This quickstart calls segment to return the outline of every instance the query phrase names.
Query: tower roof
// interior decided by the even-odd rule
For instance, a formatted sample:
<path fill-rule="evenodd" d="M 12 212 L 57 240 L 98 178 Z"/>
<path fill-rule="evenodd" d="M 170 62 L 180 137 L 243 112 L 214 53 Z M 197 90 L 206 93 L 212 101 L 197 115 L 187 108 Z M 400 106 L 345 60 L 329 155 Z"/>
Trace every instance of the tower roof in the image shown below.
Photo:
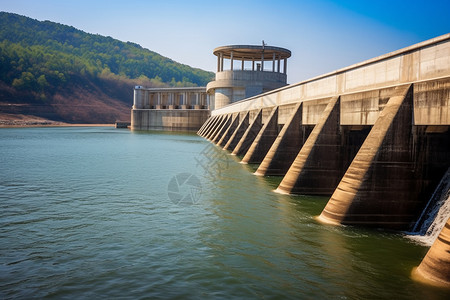
<path fill-rule="evenodd" d="M 229 59 L 231 58 L 231 53 L 233 53 L 233 58 L 239 59 L 250 60 L 256 59 L 260 61 L 264 53 L 264 60 L 272 60 L 274 53 L 277 59 L 283 59 L 291 57 L 291 51 L 287 49 L 279 47 L 270 46 L 244 45 L 230 45 L 228 46 L 224 46 L 218 47 L 213 50 L 213 54 L 217 56 L 222 54 L 224 58 Z"/>

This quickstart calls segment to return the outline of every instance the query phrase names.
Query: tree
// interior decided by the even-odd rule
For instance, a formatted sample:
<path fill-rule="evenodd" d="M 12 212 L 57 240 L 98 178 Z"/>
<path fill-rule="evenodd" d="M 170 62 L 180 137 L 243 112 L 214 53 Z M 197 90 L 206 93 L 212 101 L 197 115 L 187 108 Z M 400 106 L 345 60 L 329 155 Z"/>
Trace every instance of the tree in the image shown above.
<path fill-rule="evenodd" d="M 49 85 L 46 79 L 45 75 L 42 75 L 38 77 L 37 82 L 40 88 L 41 92 L 44 92 L 45 90 L 48 86 Z"/>
<path fill-rule="evenodd" d="M 20 90 L 27 90 L 25 89 L 34 90 L 35 88 L 37 83 L 35 78 L 33 74 L 29 72 L 22 72 L 21 77 L 17 79 L 14 79 L 12 84 L 13 86 L 14 87 Z"/>

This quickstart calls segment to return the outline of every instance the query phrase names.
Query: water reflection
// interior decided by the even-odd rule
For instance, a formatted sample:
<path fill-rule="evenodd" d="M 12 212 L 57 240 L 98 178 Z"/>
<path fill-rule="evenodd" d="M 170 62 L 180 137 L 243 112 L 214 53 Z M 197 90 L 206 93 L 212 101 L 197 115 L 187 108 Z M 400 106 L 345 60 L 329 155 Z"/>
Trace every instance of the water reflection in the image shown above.
<path fill-rule="evenodd" d="M 216 255 L 221 261 L 215 263 L 234 276 L 238 274 L 254 280 L 263 280 L 263 275 L 240 271 L 240 266 L 249 264 L 258 265 L 254 269 L 270 272 L 269 280 L 278 286 L 285 286 L 304 295 L 326 295 L 330 297 L 356 299 L 398 297 L 408 299 L 418 295 L 429 296 L 427 290 L 409 278 L 410 268 L 422 258 L 422 247 L 412 247 L 398 234 L 349 227 L 324 225 L 315 221 L 314 216 L 319 215 L 329 197 L 280 195 L 273 192 L 283 177 L 262 177 L 245 175 L 242 171 L 252 174 L 259 165 L 247 165 L 237 164 L 241 159 L 234 157 L 233 162 L 221 178 L 222 182 L 216 186 L 214 205 L 219 222 L 213 224 L 220 233 L 216 236 L 214 246 L 220 253 L 227 252 L 225 256 Z"/>
<path fill-rule="evenodd" d="M 314 220 L 326 204 L 327 197 L 290 196 L 273 193 L 281 177 L 259 177 L 251 174 L 252 165 L 243 165 L 225 151 L 194 135 L 185 135 L 120 131 L 109 128 L 71 128 L 58 129 L 41 129 L 1 130 L 0 161 L 4 171 L 0 173 L 0 298 L 25 298 L 36 297 L 59 298 L 116 298 L 120 296 L 132 298 L 245 298 L 322 299 L 345 298 L 353 299 L 380 298 L 410 299 L 415 298 L 430 299 L 447 295 L 443 292 L 421 287 L 409 279 L 410 270 L 420 262 L 426 248 L 412 244 L 395 234 L 344 227 L 324 226 Z M 179 187 L 185 172 L 197 177 L 203 191 L 196 204 L 174 203 L 168 195 L 171 179 L 176 178 Z"/>

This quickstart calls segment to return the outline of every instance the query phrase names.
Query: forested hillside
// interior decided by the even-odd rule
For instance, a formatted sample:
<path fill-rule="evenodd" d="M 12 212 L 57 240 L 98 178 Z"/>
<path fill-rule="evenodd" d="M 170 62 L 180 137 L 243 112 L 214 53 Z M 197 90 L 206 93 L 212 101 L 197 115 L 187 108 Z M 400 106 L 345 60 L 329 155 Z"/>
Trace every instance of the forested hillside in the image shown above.
<path fill-rule="evenodd" d="M 72 27 L 48 21 L 39 21 L 15 14 L 0 12 L 0 113 L 7 119 L 14 119 L 15 114 L 19 119 L 27 115 L 55 121 L 91 123 L 111 123 L 118 119 L 129 119 L 133 85 L 142 85 L 150 87 L 173 86 L 203 86 L 213 78 L 213 73 L 183 65 L 131 42 L 124 42 L 108 37 L 87 33 Z"/>

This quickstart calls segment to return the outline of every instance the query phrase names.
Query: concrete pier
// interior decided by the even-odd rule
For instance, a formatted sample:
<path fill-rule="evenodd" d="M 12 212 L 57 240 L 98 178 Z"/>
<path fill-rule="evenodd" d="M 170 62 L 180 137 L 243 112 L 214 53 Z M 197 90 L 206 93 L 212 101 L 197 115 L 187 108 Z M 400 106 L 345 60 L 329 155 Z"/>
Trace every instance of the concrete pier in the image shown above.
<path fill-rule="evenodd" d="M 232 155 L 236 155 L 241 156 L 246 153 L 247 153 L 254 141 L 262 127 L 262 110 L 259 110 L 256 115 L 252 122 L 250 124 L 237 144 L 235 148 L 232 153 Z"/>
<path fill-rule="evenodd" d="M 228 114 L 225 118 L 221 125 L 211 139 L 211 142 L 216 144 L 221 138 L 225 132 L 228 128 L 232 120 L 233 116 L 233 114 Z"/>
<path fill-rule="evenodd" d="M 289 168 L 304 142 L 303 131 L 301 127 L 302 121 L 301 122 L 302 114 L 302 103 L 299 103 L 293 107 L 291 116 L 282 129 L 258 168 L 254 174 L 259 176 L 272 175 L 284 175 Z"/>
<path fill-rule="evenodd" d="M 440 286 L 450 288 L 450 217 L 446 223 L 443 229 L 429 250 L 419 266 L 413 272 L 413 278 L 424 282 L 431 285 Z"/>
<path fill-rule="evenodd" d="M 236 114 L 232 116 L 232 119 L 230 124 L 228 128 L 226 128 L 226 130 L 223 135 L 218 142 L 217 145 L 224 147 L 228 141 L 231 137 L 235 130 L 239 124 L 239 114 Z"/>
<path fill-rule="evenodd" d="M 213 121 L 212 121 L 210 126 L 206 129 L 204 135 L 202 136 L 209 140 L 212 134 L 217 130 L 219 126 L 218 125 L 223 121 L 226 116 L 222 115 L 218 116 L 216 116 L 212 117 Z"/>
<path fill-rule="evenodd" d="M 226 145 L 224 146 L 223 150 L 228 150 L 233 151 L 249 126 L 249 112 L 246 112 L 244 116 L 236 128 Z"/>
<path fill-rule="evenodd" d="M 310 194 L 315 194 L 326 195 L 332 193 L 336 187 L 344 171 L 341 168 L 342 158 L 339 117 L 340 107 L 339 96 L 329 100 L 328 103 L 316 125 L 303 146 L 276 191 L 281 193 Z"/>
<path fill-rule="evenodd" d="M 414 163 L 409 152 L 411 148 L 412 110 L 412 86 L 401 86 L 389 100 L 374 125 L 367 138 L 319 217 L 320 221 L 339 224 L 354 224 L 403 230 L 407 230 L 413 216 L 417 213 L 419 206 L 417 185 L 414 174 Z"/>
<path fill-rule="evenodd" d="M 229 117 L 229 115 L 223 115 L 218 121 L 216 126 L 214 126 L 214 127 L 210 133 L 206 138 L 211 141 L 213 141 L 219 133 L 223 126 L 225 124 Z"/>
<path fill-rule="evenodd" d="M 248 163 L 260 163 L 263 159 L 269 150 L 272 144 L 275 140 L 278 134 L 278 106 L 272 110 L 272 111 L 268 119 L 263 126 L 254 140 L 248 151 L 246 153 L 241 162 L 245 164 Z"/>
<path fill-rule="evenodd" d="M 216 117 L 209 117 L 206 121 L 200 128 L 197 132 L 198 135 L 203 137 L 205 132 L 206 132 L 211 125 L 213 121 L 214 121 Z"/>

